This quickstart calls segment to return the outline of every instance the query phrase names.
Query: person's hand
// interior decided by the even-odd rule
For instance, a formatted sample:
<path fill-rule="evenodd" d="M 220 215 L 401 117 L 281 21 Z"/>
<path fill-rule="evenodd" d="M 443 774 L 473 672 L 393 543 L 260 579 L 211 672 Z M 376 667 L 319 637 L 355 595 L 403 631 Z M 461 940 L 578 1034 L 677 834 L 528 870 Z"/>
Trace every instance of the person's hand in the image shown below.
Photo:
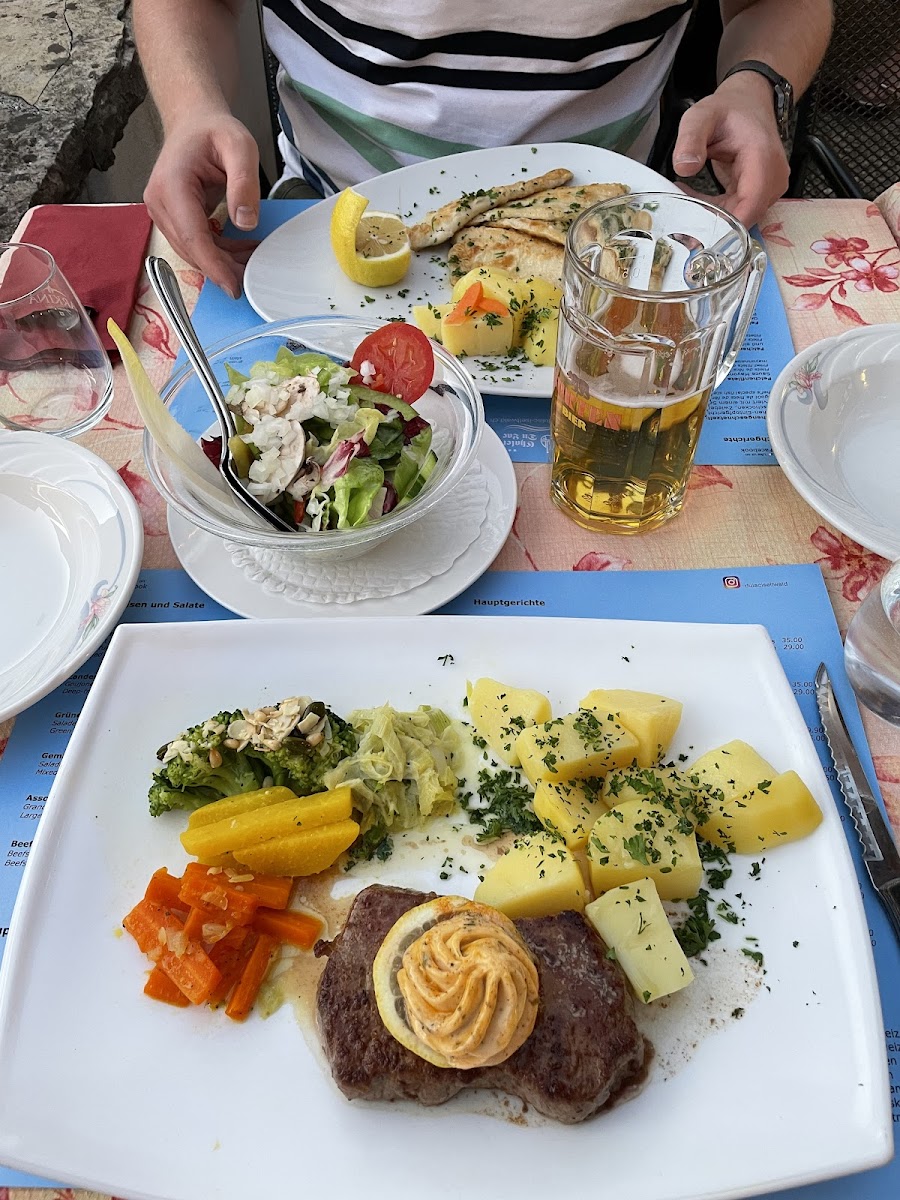
<path fill-rule="evenodd" d="M 789 166 L 776 124 L 771 84 L 756 72 L 742 71 L 725 80 L 714 93 L 693 105 L 682 118 L 673 154 L 673 168 L 679 176 L 695 175 L 709 158 L 718 181 L 726 191 L 714 200 L 748 227 L 760 219 L 772 203 L 784 194 L 789 180 Z"/>
<path fill-rule="evenodd" d="M 238 229 L 251 230 L 257 225 L 259 206 L 258 148 L 250 132 L 228 112 L 216 111 L 191 114 L 169 131 L 143 196 L 151 218 L 180 255 L 235 298 L 240 295 L 244 266 L 256 243 L 213 235 L 207 217 L 225 195 L 230 219 Z"/>

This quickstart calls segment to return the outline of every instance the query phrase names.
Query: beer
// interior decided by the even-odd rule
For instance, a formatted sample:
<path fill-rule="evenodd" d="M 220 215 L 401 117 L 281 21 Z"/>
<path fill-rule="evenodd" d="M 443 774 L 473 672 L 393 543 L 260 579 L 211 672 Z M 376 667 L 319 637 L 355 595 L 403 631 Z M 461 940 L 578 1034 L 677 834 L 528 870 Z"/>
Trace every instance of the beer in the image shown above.
<path fill-rule="evenodd" d="M 551 498 L 583 528 L 635 534 L 655 528 L 677 513 L 682 505 L 711 386 L 689 395 L 667 396 L 663 405 L 648 407 L 645 401 L 618 396 L 614 399 L 599 398 L 573 386 L 571 381 L 557 368 L 551 412 L 554 450 L 551 478 Z"/>
<path fill-rule="evenodd" d="M 765 254 L 729 214 L 704 201 L 675 193 L 654 193 L 604 201 L 577 215 L 567 233 L 551 418 L 552 449 L 551 500 L 578 524 L 590 530 L 630 534 L 653 530 L 681 511 L 709 397 L 731 368 L 750 321 L 765 264 Z"/>

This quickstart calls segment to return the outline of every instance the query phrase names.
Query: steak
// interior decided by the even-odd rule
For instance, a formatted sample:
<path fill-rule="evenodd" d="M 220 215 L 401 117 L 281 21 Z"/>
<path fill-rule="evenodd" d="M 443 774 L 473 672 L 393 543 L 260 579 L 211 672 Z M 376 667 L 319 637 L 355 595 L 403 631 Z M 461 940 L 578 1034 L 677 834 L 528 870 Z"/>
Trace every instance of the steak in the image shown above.
<path fill-rule="evenodd" d="M 412 1100 L 427 1106 L 442 1104 L 465 1088 L 492 1088 L 514 1095 L 546 1116 L 565 1123 L 577 1123 L 593 1115 L 642 1081 L 651 1050 L 633 1022 L 631 997 L 620 966 L 606 958 L 606 947 L 581 914 L 569 911 L 557 916 L 516 920 L 515 925 L 536 962 L 540 986 L 539 1011 L 533 1031 L 524 1044 L 506 1061 L 491 1067 L 466 1070 L 435 1067 L 400 1044 L 384 1027 L 376 1004 L 372 976 L 373 962 L 381 943 L 395 922 L 409 909 L 435 898 L 434 894 L 374 884 L 356 897 L 342 932 L 332 942 L 319 942 L 314 952 L 329 959 L 318 985 L 317 1004 L 319 1029 L 336 1084 L 349 1099 Z"/>

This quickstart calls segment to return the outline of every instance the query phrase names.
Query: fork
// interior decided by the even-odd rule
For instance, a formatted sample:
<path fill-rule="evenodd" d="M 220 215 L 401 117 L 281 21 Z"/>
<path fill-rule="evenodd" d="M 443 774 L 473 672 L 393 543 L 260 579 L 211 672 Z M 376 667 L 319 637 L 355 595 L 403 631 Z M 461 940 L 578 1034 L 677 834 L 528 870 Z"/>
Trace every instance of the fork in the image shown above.
<path fill-rule="evenodd" d="M 233 415 L 225 400 L 211 365 L 203 349 L 185 306 L 174 271 L 163 258 L 148 255 L 145 265 L 150 282 L 167 316 L 176 330 L 186 355 L 198 376 L 217 417 L 222 437 L 219 468 L 237 500 L 271 526 L 281 531 L 293 533 L 297 532 L 289 523 L 265 505 L 248 491 L 233 465 L 229 442 L 237 433 Z"/>

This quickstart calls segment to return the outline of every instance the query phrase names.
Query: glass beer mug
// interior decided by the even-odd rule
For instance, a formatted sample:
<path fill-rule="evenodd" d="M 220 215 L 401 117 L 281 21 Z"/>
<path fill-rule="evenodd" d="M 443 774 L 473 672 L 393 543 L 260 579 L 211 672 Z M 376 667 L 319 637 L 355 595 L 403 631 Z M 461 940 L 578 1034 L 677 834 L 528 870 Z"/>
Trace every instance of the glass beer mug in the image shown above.
<path fill-rule="evenodd" d="M 655 528 L 680 512 L 709 396 L 730 371 L 748 328 L 766 264 L 766 254 L 735 219 L 712 204 L 676 193 L 640 193 L 605 201 L 581 213 L 570 227 L 566 245 L 551 423 L 553 443 L 551 499 L 577 523 L 591 530 L 637 534 Z"/>

